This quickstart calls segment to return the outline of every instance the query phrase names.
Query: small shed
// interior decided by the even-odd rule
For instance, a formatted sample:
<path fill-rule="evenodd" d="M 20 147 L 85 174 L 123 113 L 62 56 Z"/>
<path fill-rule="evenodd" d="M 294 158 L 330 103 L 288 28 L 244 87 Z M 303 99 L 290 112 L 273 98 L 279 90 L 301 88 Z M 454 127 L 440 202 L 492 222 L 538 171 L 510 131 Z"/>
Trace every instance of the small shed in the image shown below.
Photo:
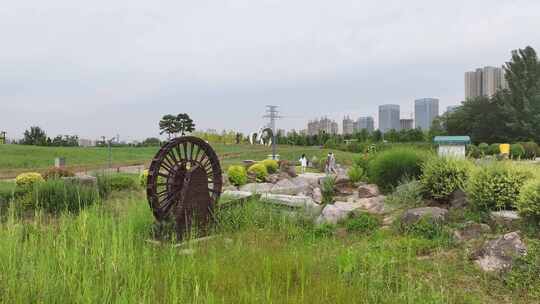
<path fill-rule="evenodd" d="M 461 158 L 465 158 L 466 154 L 466 146 L 471 143 L 470 136 L 437 136 L 434 138 L 434 142 L 438 147 L 438 152 L 439 156 L 448 156 Z"/>

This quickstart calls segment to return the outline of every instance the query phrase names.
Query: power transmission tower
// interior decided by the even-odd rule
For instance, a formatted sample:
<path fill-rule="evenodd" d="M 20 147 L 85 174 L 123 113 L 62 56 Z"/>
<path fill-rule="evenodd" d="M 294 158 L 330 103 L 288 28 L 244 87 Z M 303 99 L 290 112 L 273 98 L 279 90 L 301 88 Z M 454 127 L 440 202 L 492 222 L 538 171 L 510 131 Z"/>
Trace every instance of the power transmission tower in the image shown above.
<path fill-rule="evenodd" d="M 264 118 L 268 118 L 270 119 L 269 126 L 272 130 L 272 159 L 276 159 L 276 120 L 282 118 L 282 117 L 278 115 L 279 111 L 277 110 L 278 106 L 272 105 L 267 105 L 266 113 L 267 114 L 262 117 Z"/>

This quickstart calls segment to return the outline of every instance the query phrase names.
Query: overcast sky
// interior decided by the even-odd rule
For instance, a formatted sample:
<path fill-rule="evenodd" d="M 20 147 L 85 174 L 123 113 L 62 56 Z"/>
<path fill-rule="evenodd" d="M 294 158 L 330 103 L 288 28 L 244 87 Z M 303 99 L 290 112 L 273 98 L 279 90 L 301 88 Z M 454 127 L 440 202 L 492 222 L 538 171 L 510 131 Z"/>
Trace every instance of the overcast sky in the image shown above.
<path fill-rule="evenodd" d="M 189 1 L 91 0 L 18 0 L 2 2 L 0 10 L 0 130 L 6 130 L 9 137 L 21 137 L 24 130 L 31 125 L 40 125 L 51 136 L 58 134 L 77 134 L 85 139 L 120 134 L 122 140 L 138 139 L 159 134 L 157 122 L 163 114 L 185 112 L 190 114 L 200 129 L 233 129 L 245 132 L 257 129 L 264 124 L 263 116 L 266 104 L 278 104 L 284 117 L 277 125 L 282 128 L 304 128 L 308 119 L 326 115 L 341 120 L 344 114 L 376 116 L 378 104 L 400 103 L 402 118 L 412 115 L 414 98 L 435 97 L 440 99 L 442 112 L 448 105 L 458 104 L 464 97 L 464 72 L 484 65 L 501 65 L 509 59 L 511 50 L 529 45 L 540 51 L 540 0 L 473 0 L 435 1 L 431 0 L 359 1 L 279 0 Z"/>

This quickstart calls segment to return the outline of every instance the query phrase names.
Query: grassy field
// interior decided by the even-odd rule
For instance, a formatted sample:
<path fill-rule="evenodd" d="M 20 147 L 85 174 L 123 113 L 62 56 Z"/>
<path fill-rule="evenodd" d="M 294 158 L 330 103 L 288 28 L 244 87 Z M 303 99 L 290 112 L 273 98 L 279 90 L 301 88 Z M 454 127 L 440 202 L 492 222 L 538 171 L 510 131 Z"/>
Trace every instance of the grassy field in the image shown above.
<path fill-rule="evenodd" d="M 22 172 L 31 171 L 41 172 L 54 165 L 54 158 L 59 157 L 65 157 L 68 167 L 75 171 L 103 168 L 108 165 L 108 149 L 95 147 L 90 148 L 76 147 L 45 147 L 14 145 L 0 145 L 0 178 L 6 178 L 13 177 Z M 224 168 L 247 159 L 259 160 L 264 159 L 271 153 L 271 148 L 262 146 L 212 144 L 221 159 Z M 130 165 L 148 164 L 158 149 L 157 147 L 144 147 L 140 148 L 130 147 L 112 148 L 112 161 L 114 167 Z M 316 147 L 278 146 L 278 152 L 282 159 L 295 160 L 299 159 L 302 153 L 306 153 L 309 157 L 314 156 L 323 157 L 330 151 Z M 338 161 L 347 164 L 352 160 L 352 153 L 335 151 Z"/>
<path fill-rule="evenodd" d="M 474 268 L 463 252 L 444 239 L 431 240 L 396 234 L 390 230 L 377 230 L 373 234 L 351 233 L 341 237 L 337 237 L 302 221 L 279 213 L 273 208 L 258 202 L 220 214 L 213 239 L 180 247 L 167 242 L 159 244 L 148 241 L 153 218 L 145 200 L 135 191 L 115 195 L 101 205 L 95 205 L 77 215 L 64 214 L 56 218 L 37 213 L 31 218 L 22 219 L 10 213 L 0 225 L 0 302 L 5 303 L 320 303 L 536 303 L 525 294 L 509 290 L 495 277 L 483 274 Z"/>

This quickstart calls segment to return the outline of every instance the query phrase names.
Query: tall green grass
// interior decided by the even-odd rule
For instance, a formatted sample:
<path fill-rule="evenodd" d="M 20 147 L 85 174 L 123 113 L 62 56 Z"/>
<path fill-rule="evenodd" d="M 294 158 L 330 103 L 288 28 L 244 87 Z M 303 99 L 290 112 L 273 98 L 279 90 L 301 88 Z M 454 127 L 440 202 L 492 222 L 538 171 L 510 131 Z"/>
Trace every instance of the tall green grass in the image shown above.
<path fill-rule="evenodd" d="M 308 221 L 255 201 L 216 214 L 217 220 L 213 233 L 216 237 L 202 242 L 194 242 L 178 247 L 171 243 L 148 242 L 153 221 L 151 213 L 145 201 L 128 193 L 112 197 L 102 205 L 93 205 L 76 215 L 65 213 L 53 218 L 38 211 L 30 218 L 20 218 L 12 211 L 0 225 L 0 302 L 7 303 L 283 303 L 504 303 L 527 303 L 521 295 L 511 293 L 497 282 L 477 272 L 462 255 L 440 251 L 432 240 L 409 236 L 395 235 L 390 231 L 377 230 L 370 234 L 350 234 L 346 240 L 320 233 Z"/>

